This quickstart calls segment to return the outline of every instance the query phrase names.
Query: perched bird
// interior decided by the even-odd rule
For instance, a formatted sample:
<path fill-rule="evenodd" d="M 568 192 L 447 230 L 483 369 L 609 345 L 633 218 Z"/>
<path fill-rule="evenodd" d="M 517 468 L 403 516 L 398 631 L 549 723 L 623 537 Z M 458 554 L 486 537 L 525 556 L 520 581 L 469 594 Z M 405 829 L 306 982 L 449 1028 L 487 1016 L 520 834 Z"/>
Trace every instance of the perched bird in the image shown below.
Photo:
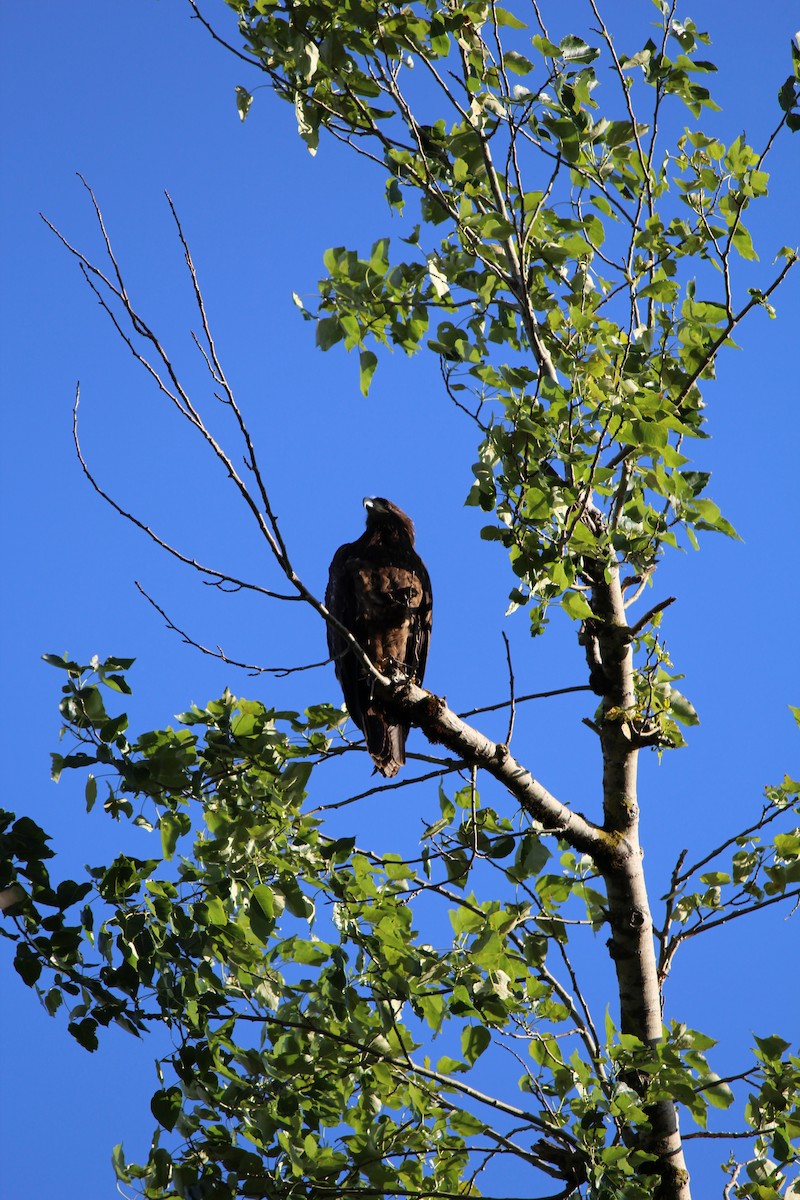
<path fill-rule="evenodd" d="M 367 511 L 366 530 L 358 540 L 340 547 L 331 563 L 325 603 L 331 614 L 353 635 L 377 669 L 384 672 L 398 666 L 416 683 L 423 683 L 432 619 L 432 592 L 428 572 L 414 549 L 414 527 L 410 518 L 392 502 L 377 496 L 363 499 Z M 409 725 L 390 713 L 384 701 L 374 694 L 373 681 L 349 648 L 342 634 L 329 624 L 327 633 L 329 649 L 350 716 L 365 735 L 367 748 L 379 773 L 392 778 L 405 761 L 405 744 Z"/>

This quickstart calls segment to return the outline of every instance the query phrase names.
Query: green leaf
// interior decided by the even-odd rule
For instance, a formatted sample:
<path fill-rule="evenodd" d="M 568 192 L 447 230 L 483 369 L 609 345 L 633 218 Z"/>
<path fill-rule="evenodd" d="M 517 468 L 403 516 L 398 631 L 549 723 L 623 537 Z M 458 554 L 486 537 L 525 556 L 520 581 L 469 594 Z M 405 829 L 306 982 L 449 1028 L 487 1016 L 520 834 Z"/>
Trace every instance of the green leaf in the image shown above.
<path fill-rule="evenodd" d="M 389 269 L 389 264 L 388 253 L 390 242 L 390 238 L 381 238 L 372 245 L 369 263 L 370 268 L 377 274 L 382 276 L 386 274 Z"/>
<path fill-rule="evenodd" d="M 15 969 L 25 983 L 29 986 L 33 986 L 40 977 L 43 965 L 38 955 L 25 943 L 19 943 L 16 950 L 14 961 Z"/>
<path fill-rule="evenodd" d="M 456 1133 L 465 1138 L 483 1133 L 487 1126 L 475 1115 L 465 1110 L 457 1111 L 452 1112 L 449 1118 L 449 1124 Z"/>
<path fill-rule="evenodd" d="M 727 1083 L 717 1082 L 710 1085 L 704 1084 L 702 1094 L 712 1106 L 721 1109 L 727 1109 L 734 1103 L 735 1097 L 733 1091 Z M 716 1079 L 716 1075 L 711 1078 Z"/>
<path fill-rule="evenodd" d="M 116 1177 L 119 1181 L 128 1183 L 131 1181 L 131 1177 L 127 1170 L 122 1143 L 115 1145 L 112 1154 L 112 1164 Z"/>
<path fill-rule="evenodd" d="M 758 256 L 754 248 L 751 235 L 744 225 L 739 223 L 734 231 L 733 238 L 733 244 L 740 256 L 746 260 L 753 261 L 758 261 Z"/>
<path fill-rule="evenodd" d="M 63 1003 L 63 993 L 57 988 L 51 988 L 47 993 L 45 1000 L 45 1006 L 50 1016 L 54 1016 Z"/>
<path fill-rule="evenodd" d="M 590 46 L 580 37 L 573 35 L 566 35 L 559 44 L 559 49 L 565 61 L 573 63 L 592 63 L 599 55 L 599 49 Z"/>
<path fill-rule="evenodd" d="M 708 498 L 701 498 L 696 501 L 695 507 L 701 519 L 696 522 L 696 528 L 702 528 L 722 533 L 734 539 L 739 540 L 735 529 L 722 515 L 717 505 Z"/>
<path fill-rule="evenodd" d="M 593 615 L 592 610 L 588 602 L 582 594 L 575 592 L 568 592 L 561 600 L 561 606 L 570 618 L 574 620 L 583 620 L 590 619 Z"/>
<path fill-rule="evenodd" d="M 505 26 L 517 30 L 522 30 L 527 28 L 527 24 L 514 14 L 503 8 L 498 6 L 493 9 L 493 19 L 497 22 L 498 26 Z"/>
<path fill-rule="evenodd" d="M 534 70 L 534 64 L 527 58 L 523 55 L 515 51 L 506 51 L 503 55 L 503 63 L 505 67 L 513 73 L 520 76 L 525 76 Z"/>
<path fill-rule="evenodd" d="M 128 671 L 135 663 L 135 658 L 124 658 L 116 656 L 108 657 L 103 663 L 102 668 L 104 672 L 109 672 Z"/>
<path fill-rule="evenodd" d="M 205 901 L 195 905 L 193 910 L 195 918 L 201 925 L 223 926 L 227 925 L 227 914 L 224 905 L 219 897 L 209 896 Z"/>
<path fill-rule="evenodd" d="M 164 858 L 168 860 L 172 858 L 177 844 L 178 838 L 187 832 L 189 823 L 185 814 L 180 814 L 169 811 L 162 814 L 159 820 L 159 825 L 161 836 L 162 851 Z"/>
<path fill-rule="evenodd" d="M 256 904 L 263 915 L 271 920 L 275 917 L 276 913 L 275 901 L 272 890 L 265 884 L 260 884 L 253 888 L 251 895 L 252 901 Z"/>
<path fill-rule="evenodd" d="M 69 1031 L 78 1043 L 85 1049 L 91 1052 L 95 1051 L 98 1047 L 98 1041 L 96 1032 L 97 1028 L 97 1021 L 91 1017 L 87 1017 L 77 1022 L 70 1022 L 68 1026 Z"/>
<path fill-rule="evenodd" d="M 310 154 L 315 156 L 319 143 L 319 125 L 320 115 L 315 106 L 307 101 L 303 94 L 298 92 L 295 99 L 295 112 L 299 135 L 305 143 Z"/>
<path fill-rule="evenodd" d="M 365 350 L 360 353 L 360 388 L 362 395 L 366 396 L 368 395 L 371 383 L 377 364 L 377 356 L 371 351 Z"/>
<path fill-rule="evenodd" d="M 534 47 L 545 57 L 552 58 L 556 58 L 560 56 L 560 52 L 559 47 L 548 39 L 540 35 L 534 35 L 531 40 Z"/>
<path fill-rule="evenodd" d="M 114 690 L 124 694 L 131 694 L 132 690 L 124 676 L 114 673 L 103 675 L 102 680 L 105 685 Z"/>
<path fill-rule="evenodd" d="M 468 1072 L 469 1068 L 468 1064 L 448 1056 L 444 1056 L 438 1060 L 436 1067 L 437 1072 L 444 1075 L 450 1075 Z"/>
<path fill-rule="evenodd" d="M 252 94 L 245 88 L 237 85 L 235 89 L 237 110 L 241 121 L 245 120 L 249 112 L 253 99 Z"/>
<path fill-rule="evenodd" d="M 699 725 L 700 721 L 699 716 L 690 701 L 675 688 L 669 687 L 669 709 L 674 719 L 686 726 Z"/>
<path fill-rule="evenodd" d="M 504 217 L 496 213 L 487 213 L 475 219 L 475 224 L 479 231 L 482 238 L 489 240 L 505 240 L 511 237 L 514 231 L 513 225 Z"/>
<path fill-rule="evenodd" d="M 82 673 L 85 668 L 80 667 L 76 662 L 67 659 L 66 655 L 44 654 L 42 656 L 43 661 L 53 666 L 64 670 L 73 675 L 78 675 Z"/>
<path fill-rule="evenodd" d="M 326 351 L 338 342 L 342 340 L 343 332 L 338 318 L 332 317 L 325 317 L 318 320 L 316 332 L 316 343 L 321 350 Z"/>
<path fill-rule="evenodd" d="M 174 1128 L 180 1114 L 182 1106 L 182 1093 L 180 1088 L 175 1085 L 169 1088 L 157 1091 L 151 1099 L 150 1106 L 152 1114 L 162 1127 L 171 1132 Z"/>
<path fill-rule="evenodd" d="M 774 1035 L 763 1038 L 754 1035 L 754 1039 L 758 1048 L 758 1052 L 757 1056 L 767 1062 L 772 1063 L 780 1062 L 781 1058 L 790 1048 L 791 1044 L 778 1036 Z"/>
<path fill-rule="evenodd" d="M 550 852 L 535 832 L 526 832 L 518 844 L 514 867 L 511 872 L 515 878 L 526 878 L 539 874 L 550 857 Z"/>
<path fill-rule="evenodd" d="M 472 1066 L 475 1062 L 491 1043 L 491 1035 L 488 1029 L 480 1025 L 469 1025 L 462 1030 L 461 1039 L 462 1052 L 466 1061 Z"/>

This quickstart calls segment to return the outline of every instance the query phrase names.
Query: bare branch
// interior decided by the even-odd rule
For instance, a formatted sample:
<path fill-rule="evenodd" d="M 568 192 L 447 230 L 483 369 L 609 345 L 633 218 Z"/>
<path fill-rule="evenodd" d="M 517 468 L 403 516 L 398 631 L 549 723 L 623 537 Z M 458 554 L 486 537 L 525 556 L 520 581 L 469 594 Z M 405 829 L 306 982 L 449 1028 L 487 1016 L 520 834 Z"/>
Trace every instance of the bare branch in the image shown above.
<path fill-rule="evenodd" d="M 309 815 L 313 815 L 342 808 L 362 799 L 378 794 L 402 788 L 443 776 L 463 769 L 466 764 L 462 761 L 456 761 L 440 769 L 426 774 L 389 782 L 379 785 L 341 801 L 321 805 L 309 810 Z"/>
<path fill-rule="evenodd" d="M 249 65 L 258 68 L 262 67 L 261 62 L 246 55 L 226 41 L 218 34 L 207 20 L 203 17 L 195 0 L 187 0 L 194 13 L 194 18 L 199 21 L 217 43 L 221 45 L 231 53 Z"/>
<path fill-rule="evenodd" d="M 544 699 L 562 695 L 593 690 L 589 685 L 577 685 L 569 687 L 529 694 L 516 698 L 514 702 L 517 705 L 531 700 Z M 508 700 L 491 705 L 482 706 L 458 713 L 458 717 L 465 718 L 484 713 L 496 711 L 509 707 L 511 701 Z"/>
<path fill-rule="evenodd" d="M 723 1196 L 724 1200 L 732 1200 L 733 1192 L 744 1164 L 738 1162 L 733 1170 L 731 1178 L 723 1190 Z"/>
<path fill-rule="evenodd" d="M 502 635 L 505 646 L 509 677 L 509 689 L 510 697 L 508 703 L 510 710 L 508 728 L 505 743 L 506 746 L 510 745 L 513 733 L 516 712 L 515 691 L 515 684 L 509 640 L 504 631 Z"/>
<path fill-rule="evenodd" d="M 353 654 L 370 676 L 386 685 L 388 681 L 379 673 L 355 638 L 304 585 L 294 570 L 286 552 L 276 521 L 260 477 L 256 480 L 262 492 L 263 512 L 234 466 L 231 458 L 208 430 L 191 401 L 158 337 L 133 307 L 123 282 L 117 286 L 78 250 L 42 215 L 42 219 L 70 253 L 78 260 L 95 292 L 123 340 L 137 359 L 155 380 L 160 390 L 204 439 L 234 484 L 287 580 L 297 590 L 297 595 L 278 598 L 306 601 L 326 622 L 338 629 Z M 205 568 L 161 539 L 141 521 L 125 510 L 96 482 L 81 452 L 77 437 L 77 418 L 78 392 L 73 421 L 73 435 L 82 469 L 97 493 L 120 514 L 145 532 L 159 545 L 181 561 L 214 578 L 217 586 L 253 590 L 266 595 L 278 595 L 223 572 Z M 97 288 L 91 283 L 91 277 L 98 279 L 120 303 L 135 333 L 150 342 L 163 365 L 175 391 L 168 388 L 148 360 L 139 353 Z M 90 186 L 82 178 L 82 183 L 89 193 L 116 276 L 121 281 L 122 274 L 105 230 L 100 210 Z M 258 473 L 250 438 L 235 402 L 232 407 L 249 453 L 248 467 Z M 178 226 L 194 286 L 197 282 L 183 233 Z M 210 352 L 218 377 L 224 381 L 224 375 L 216 357 L 212 340 Z M 206 314 L 201 298 L 199 302 L 203 320 Z"/>
<path fill-rule="evenodd" d="M 162 549 L 177 559 L 200 573 L 208 576 L 216 586 L 227 584 L 236 590 L 246 590 L 275 599 L 295 601 L 301 597 L 276 593 L 260 586 L 240 579 L 227 573 L 211 568 L 184 554 L 168 543 L 137 517 L 126 510 L 100 486 L 84 458 L 78 435 L 78 411 L 80 400 L 80 384 L 76 388 L 76 395 L 73 411 L 73 440 L 79 462 L 84 474 L 96 493 L 120 515 L 141 530 Z"/>
<path fill-rule="evenodd" d="M 761 1129 L 752 1129 L 748 1131 L 723 1131 L 719 1132 L 703 1130 L 689 1132 L 682 1135 L 683 1140 L 698 1139 L 726 1140 L 731 1139 L 752 1139 L 773 1132 L 777 1126 L 772 1125 Z"/>
<path fill-rule="evenodd" d="M 628 635 L 631 640 L 639 635 L 639 634 L 652 620 L 657 614 L 664 610 L 677 600 L 674 596 L 665 599 L 654 606 L 629 629 Z"/>
<path fill-rule="evenodd" d="M 134 581 L 136 588 L 145 599 L 164 619 L 168 628 L 179 635 L 184 643 L 195 648 L 204 654 L 217 659 L 227 664 L 247 671 L 252 677 L 264 674 L 273 674 L 281 678 L 296 673 L 327 665 L 331 659 L 295 667 L 265 667 L 242 662 L 231 658 L 224 653 L 219 645 L 214 649 L 208 648 L 197 641 L 176 625 L 164 610 L 147 592 L 139 581 Z M 297 600 L 297 597 L 275 597 L 281 599 Z"/>

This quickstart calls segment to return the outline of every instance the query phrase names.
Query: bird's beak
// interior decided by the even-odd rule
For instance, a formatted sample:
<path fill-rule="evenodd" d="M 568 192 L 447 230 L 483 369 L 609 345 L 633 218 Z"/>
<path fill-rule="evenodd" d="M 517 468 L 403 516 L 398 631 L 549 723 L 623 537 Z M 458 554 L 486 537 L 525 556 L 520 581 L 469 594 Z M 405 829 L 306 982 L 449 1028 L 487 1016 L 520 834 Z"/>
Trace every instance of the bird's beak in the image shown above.
<path fill-rule="evenodd" d="M 363 500 L 363 507 L 368 510 L 374 508 L 374 499 L 370 497 L 364 497 Z"/>

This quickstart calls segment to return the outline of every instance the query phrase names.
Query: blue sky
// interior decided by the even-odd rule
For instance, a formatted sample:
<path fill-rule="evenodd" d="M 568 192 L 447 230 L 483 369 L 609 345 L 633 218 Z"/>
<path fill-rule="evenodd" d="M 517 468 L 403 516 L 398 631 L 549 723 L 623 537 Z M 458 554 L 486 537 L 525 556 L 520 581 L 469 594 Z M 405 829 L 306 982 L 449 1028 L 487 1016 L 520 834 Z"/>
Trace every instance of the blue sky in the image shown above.
<path fill-rule="evenodd" d="M 279 580 L 223 477 L 154 395 L 38 214 L 41 209 L 76 245 L 101 252 L 78 170 L 94 187 L 138 301 L 199 383 L 187 331 L 194 322 L 190 293 L 163 194 L 169 190 L 189 237 L 220 351 L 261 451 L 277 511 L 303 579 L 320 595 L 333 549 L 361 531 L 363 495 L 389 495 L 412 514 L 436 590 L 436 616 L 427 683 L 459 710 L 505 697 L 504 630 L 512 641 L 518 693 L 584 682 L 580 656 L 566 619 L 532 644 L 522 615 L 503 619 L 510 574 L 498 547 L 478 540 L 479 515 L 465 507 L 475 436 L 442 397 L 435 362 L 383 357 L 368 401 L 359 394 L 357 361 L 339 348 L 322 356 L 291 300 L 292 291 L 313 298 L 327 246 L 345 244 L 361 250 L 396 228 L 380 199 L 384 177 L 325 142 L 312 160 L 296 135 L 292 110 L 261 90 L 244 126 L 235 112 L 234 86 L 260 82 L 213 44 L 181 2 L 80 0 L 38 11 L 7 5 L 2 14 L 3 227 L 3 489 L 5 718 L 3 724 L 6 806 L 31 815 L 52 834 L 65 877 L 115 854 L 133 834 L 84 809 L 79 781 L 49 782 L 49 754 L 57 743 L 59 676 L 39 660 L 42 652 L 135 656 L 131 728 L 153 728 L 225 688 L 287 708 L 338 697 L 331 668 L 279 681 L 247 678 L 182 645 L 137 593 L 135 578 L 198 640 L 264 666 L 323 659 L 325 633 L 312 613 L 211 592 L 105 507 L 83 479 L 70 446 L 71 405 L 80 379 L 84 447 L 103 485 L 187 552 L 273 587 Z M 668 645 L 702 721 L 685 751 L 641 763 L 643 829 L 654 904 L 683 845 L 704 849 L 749 821 L 765 784 L 798 772 L 797 735 L 786 704 L 798 704 L 796 464 L 800 282 L 794 277 L 777 296 L 778 321 L 757 312 L 705 391 L 712 441 L 696 446 L 697 465 L 714 473 L 711 493 L 743 537 L 743 544 L 706 536 L 700 554 L 676 555 L 661 567 L 653 599 L 677 595 L 664 623 Z M 91 1058 L 70 1040 L 61 1021 L 49 1019 L 9 967 L 0 1000 L 5 1080 L 0 1152 L 8 1196 L 114 1196 L 110 1148 L 123 1139 L 129 1159 L 146 1156 L 157 1049 L 111 1031 Z M 667 991 L 669 1015 L 721 1038 L 721 1062 L 740 1070 L 750 1030 L 797 1037 L 798 926 L 773 910 L 684 950 Z M 687 13 L 712 34 L 721 138 L 744 131 L 758 145 L 775 122 L 777 89 L 789 71 L 788 43 L 799 19 L 795 3 L 699 0 Z M 592 704 L 579 696 L 526 708 L 515 734 L 517 752 L 552 791 L 593 817 L 599 809 L 593 737 L 580 723 Z M 783 138 L 771 160 L 771 198 L 751 219 L 763 283 L 778 247 L 799 241 L 800 135 Z M 403 839 L 434 809 L 437 793 L 422 789 L 345 810 L 361 837 Z M 720 1150 L 695 1164 L 699 1195 L 721 1194 Z M 364 762 L 320 800 L 370 786 Z M 630 1 L 605 6 L 613 29 L 635 5 Z M 503 716 L 481 726 L 500 738 Z"/>

